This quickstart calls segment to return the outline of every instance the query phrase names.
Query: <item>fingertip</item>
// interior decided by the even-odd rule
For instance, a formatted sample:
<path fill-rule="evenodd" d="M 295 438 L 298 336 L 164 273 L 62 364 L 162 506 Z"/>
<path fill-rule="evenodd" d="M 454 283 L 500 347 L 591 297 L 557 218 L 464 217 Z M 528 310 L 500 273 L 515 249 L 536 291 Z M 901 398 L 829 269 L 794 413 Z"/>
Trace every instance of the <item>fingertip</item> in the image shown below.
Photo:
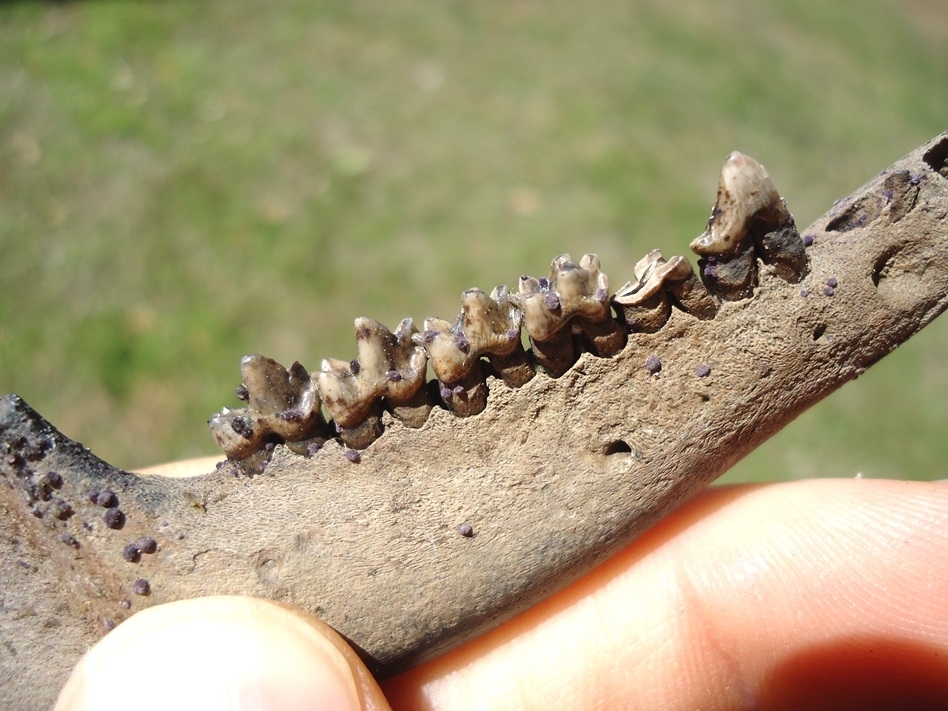
<path fill-rule="evenodd" d="M 291 608 L 252 598 L 213 597 L 181 601 L 144 610 L 116 628 L 83 657 L 60 694 L 55 711 L 81 711 L 116 707 L 133 708 L 139 711 L 154 709 L 248 709 L 274 711 L 299 711 L 316 708 L 338 711 L 388 709 L 380 690 L 360 660 L 337 634 L 318 620 Z"/>

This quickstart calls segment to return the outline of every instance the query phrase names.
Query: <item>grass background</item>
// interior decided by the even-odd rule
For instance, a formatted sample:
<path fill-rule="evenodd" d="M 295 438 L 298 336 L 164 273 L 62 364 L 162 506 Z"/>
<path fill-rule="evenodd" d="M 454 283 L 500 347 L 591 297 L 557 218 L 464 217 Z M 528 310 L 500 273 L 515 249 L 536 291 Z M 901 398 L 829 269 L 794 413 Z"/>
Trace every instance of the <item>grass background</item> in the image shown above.
<path fill-rule="evenodd" d="M 455 318 L 462 289 L 515 283 L 521 273 L 543 274 L 556 254 L 598 252 L 614 286 L 628 279 L 635 261 L 653 247 L 680 254 L 705 225 L 724 155 L 737 148 L 765 162 L 801 227 L 906 152 L 948 127 L 948 14 L 937 0 L 602 1 L 590 6 L 566 0 L 456 1 L 173 0 L 0 4 L 0 392 L 17 392 L 66 433 L 113 463 L 129 468 L 216 451 L 204 421 L 223 405 L 234 405 L 240 356 L 255 351 L 315 369 L 323 356 L 353 357 L 352 319 L 364 313 L 393 327 L 403 316 Z M 938 323 L 802 418 L 727 475 L 729 480 L 838 476 L 945 477 L 948 321 Z"/>

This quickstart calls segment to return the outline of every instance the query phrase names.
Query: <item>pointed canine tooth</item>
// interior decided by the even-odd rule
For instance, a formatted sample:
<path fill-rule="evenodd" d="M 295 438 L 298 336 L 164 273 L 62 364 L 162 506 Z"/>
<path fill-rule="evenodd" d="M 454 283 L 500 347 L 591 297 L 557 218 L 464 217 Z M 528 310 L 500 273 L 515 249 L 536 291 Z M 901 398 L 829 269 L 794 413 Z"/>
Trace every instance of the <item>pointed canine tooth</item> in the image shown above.
<path fill-rule="evenodd" d="M 705 282 L 724 299 L 735 300 L 751 296 L 757 283 L 756 255 L 772 266 L 774 273 L 787 280 L 798 281 L 805 273 L 807 268 L 805 251 L 792 217 L 763 166 L 750 157 L 734 151 L 728 157 L 721 171 L 717 199 L 705 232 L 692 242 L 691 248 L 703 258 L 699 263 Z M 759 254 L 754 253 L 755 244 Z"/>

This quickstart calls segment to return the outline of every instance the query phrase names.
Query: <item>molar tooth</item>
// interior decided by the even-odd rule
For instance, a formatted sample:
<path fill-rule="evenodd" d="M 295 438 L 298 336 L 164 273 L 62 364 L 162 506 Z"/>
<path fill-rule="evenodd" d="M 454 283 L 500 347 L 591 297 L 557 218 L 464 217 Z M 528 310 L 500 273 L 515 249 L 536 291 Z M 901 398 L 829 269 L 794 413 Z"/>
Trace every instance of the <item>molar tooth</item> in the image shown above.
<path fill-rule="evenodd" d="M 315 375 L 326 406 L 336 424 L 341 439 L 352 448 L 364 448 L 382 433 L 381 417 L 383 396 L 394 414 L 411 426 L 419 426 L 426 418 L 431 405 L 424 393 L 425 374 L 427 357 L 424 350 L 413 343 L 412 336 L 417 333 L 411 319 L 404 319 L 394 333 L 377 321 L 362 316 L 354 321 L 359 357 L 349 362 L 328 358 L 323 361 L 321 371 Z"/>
<path fill-rule="evenodd" d="M 485 408 L 487 395 L 486 376 L 481 365 L 477 345 L 462 330 L 464 316 L 463 312 L 455 326 L 441 319 L 427 318 L 423 324 L 424 332 L 414 337 L 416 343 L 427 351 L 434 372 L 440 386 L 441 398 L 447 407 L 460 416 L 467 416 L 476 414 Z"/>
<path fill-rule="evenodd" d="M 684 256 L 674 256 L 668 262 L 669 268 L 665 276 L 665 288 L 674 298 L 677 305 L 684 311 L 702 320 L 712 319 L 719 310 L 720 302 L 708 290 L 698 277 L 689 261 Z"/>
<path fill-rule="evenodd" d="M 535 375 L 535 368 L 529 355 L 523 347 L 520 335 L 523 314 L 512 302 L 506 286 L 501 285 L 494 288 L 489 296 L 479 289 L 470 289 L 462 294 L 462 312 L 459 318 L 459 323 L 465 335 L 478 353 L 487 356 L 493 372 L 511 387 L 521 387 Z"/>
<path fill-rule="evenodd" d="M 691 248 L 704 259 L 698 260 L 703 276 L 710 289 L 728 301 L 750 297 L 757 282 L 756 255 L 760 257 L 780 277 L 789 281 L 798 281 L 807 271 L 806 253 L 792 217 L 763 166 L 750 157 L 735 151 L 728 156 L 721 172 L 716 203 L 705 232 L 692 242 Z"/>
<path fill-rule="evenodd" d="M 579 355 L 572 328 L 563 328 L 573 319 L 588 340 L 594 353 L 601 356 L 612 356 L 624 347 L 625 335 L 618 323 L 613 319 L 609 304 L 608 279 L 602 272 L 597 255 L 585 255 L 577 265 L 567 253 L 553 260 L 549 278 L 521 277 L 518 295 L 510 297 L 522 309 L 525 323 L 537 361 L 554 377 L 561 375 L 574 363 Z"/>
<path fill-rule="evenodd" d="M 225 408 L 209 420 L 209 426 L 220 447 L 231 459 L 243 459 L 259 451 L 266 441 L 275 437 L 283 441 L 299 441 L 314 437 L 324 429 L 326 424 L 320 412 L 321 403 L 316 386 L 303 366 L 296 362 L 288 370 L 274 360 L 260 355 L 248 355 L 241 360 L 242 384 L 238 391 L 246 397 L 247 407 L 234 410 Z"/>

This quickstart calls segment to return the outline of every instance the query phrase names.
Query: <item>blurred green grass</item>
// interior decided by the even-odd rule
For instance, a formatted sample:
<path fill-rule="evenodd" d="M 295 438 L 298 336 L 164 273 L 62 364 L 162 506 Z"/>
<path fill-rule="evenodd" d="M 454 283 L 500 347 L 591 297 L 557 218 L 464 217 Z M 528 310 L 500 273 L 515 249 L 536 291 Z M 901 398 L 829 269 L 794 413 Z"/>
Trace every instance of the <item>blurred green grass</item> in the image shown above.
<path fill-rule="evenodd" d="M 626 281 L 637 258 L 653 247 L 680 254 L 705 225 L 723 156 L 737 148 L 763 160 L 802 227 L 901 155 L 948 127 L 948 25 L 936 0 L 649 1 L 587 5 L 569 2 L 222 2 L 114 2 L 0 4 L 0 392 L 16 391 L 61 429 L 115 464 L 131 468 L 216 451 L 203 421 L 223 405 L 234 405 L 240 355 L 256 351 L 315 369 L 324 356 L 353 356 L 352 318 L 367 314 L 393 326 L 404 316 L 455 318 L 462 289 L 515 283 L 521 273 L 543 274 L 556 254 L 598 252 L 614 286 Z M 939 323 L 809 413 L 731 472 L 727 480 L 838 476 L 945 477 L 948 323 Z"/>

